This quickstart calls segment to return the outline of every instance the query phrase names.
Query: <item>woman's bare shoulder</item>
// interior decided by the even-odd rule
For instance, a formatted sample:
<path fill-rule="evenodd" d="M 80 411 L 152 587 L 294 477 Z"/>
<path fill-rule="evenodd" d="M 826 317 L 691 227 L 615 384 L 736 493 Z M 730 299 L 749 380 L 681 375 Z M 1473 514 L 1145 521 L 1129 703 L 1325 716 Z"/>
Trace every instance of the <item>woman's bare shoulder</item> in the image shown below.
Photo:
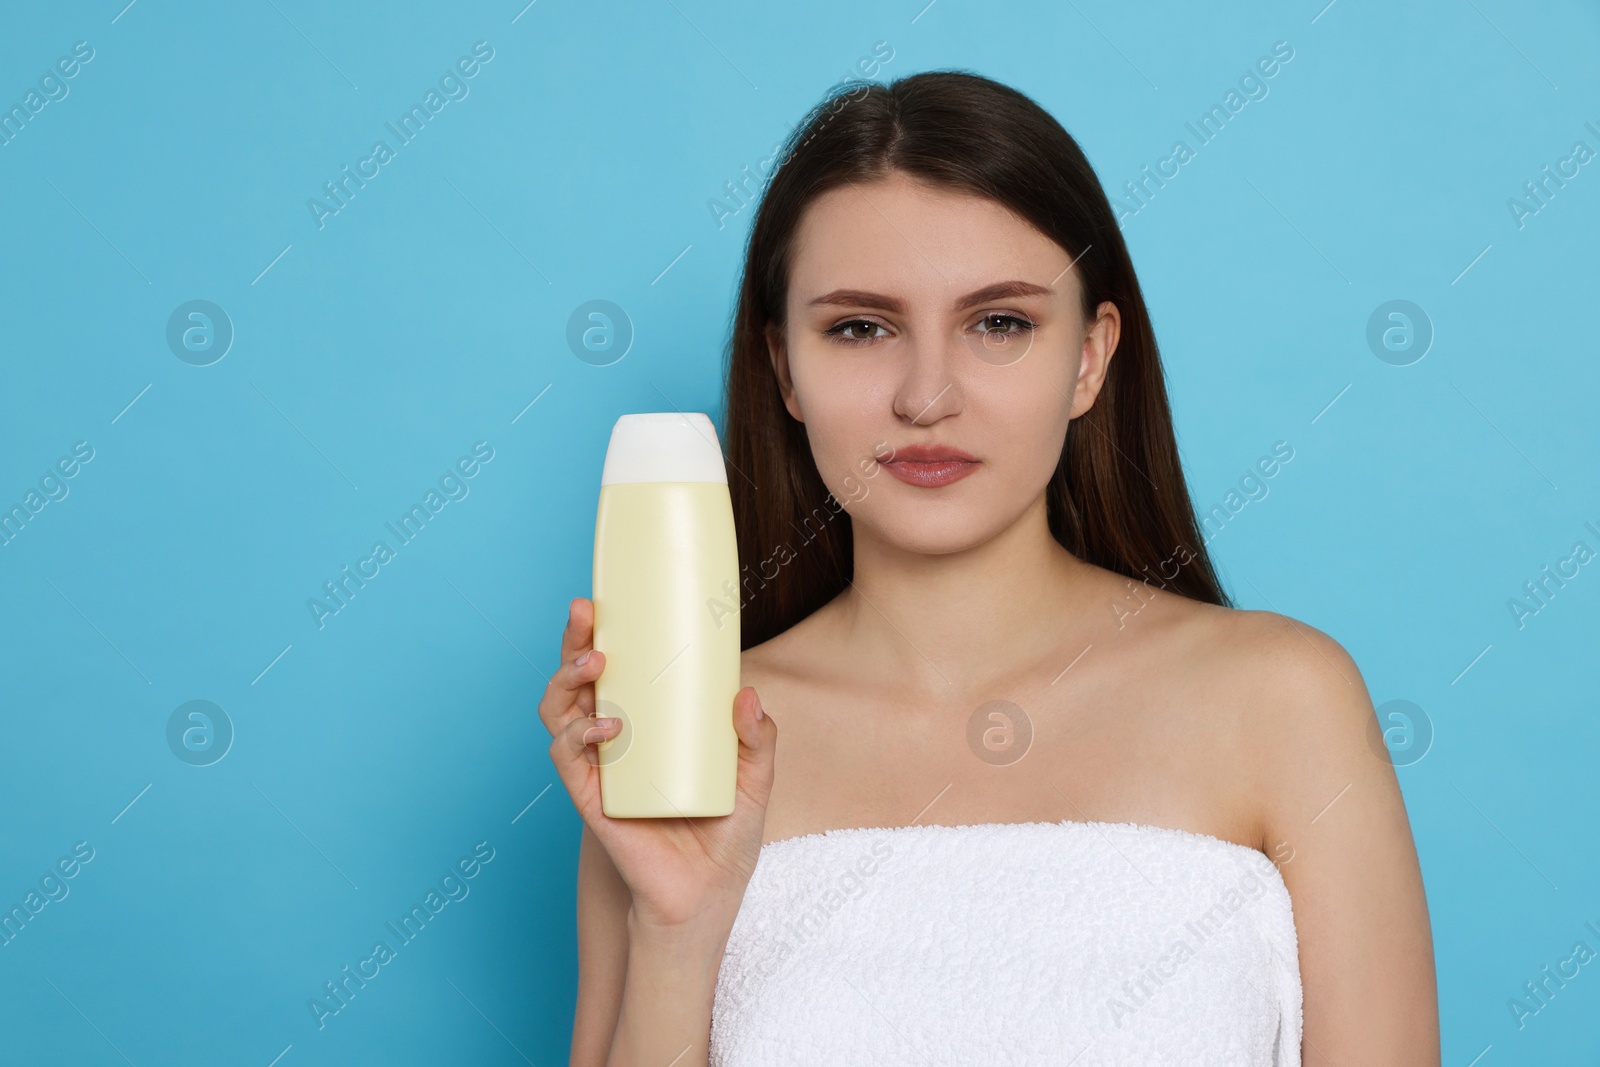
<path fill-rule="evenodd" d="M 1157 618 L 1164 646 L 1162 653 L 1184 663 L 1186 669 L 1217 680 L 1229 680 L 1228 691 L 1255 696 L 1251 704 L 1253 711 L 1269 714 L 1288 700 L 1297 704 L 1325 702 L 1326 698 L 1361 686 L 1361 676 L 1350 654 L 1332 637 L 1313 626 L 1273 611 L 1242 609 L 1206 603 L 1171 594 L 1162 594 L 1164 611 Z"/>
<path fill-rule="evenodd" d="M 1354 658 L 1336 639 L 1314 626 L 1273 611 L 1228 609 L 1212 616 L 1208 634 L 1196 645 L 1204 653 L 1196 661 L 1235 702 L 1237 729 L 1233 738 L 1237 772 L 1259 804 L 1263 829 L 1269 835 L 1289 821 L 1302 827 L 1336 797 L 1337 785 L 1393 772 L 1383 761 L 1382 741 L 1369 692 Z"/>
<path fill-rule="evenodd" d="M 1260 830 L 1265 841 L 1291 808 L 1303 823 L 1332 798 L 1322 795 L 1332 760 L 1338 759 L 1350 773 L 1371 771 L 1359 762 L 1379 756 L 1372 741 L 1377 723 L 1365 684 L 1352 656 L 1333 637 L 1309 624 L 1273 611 L 1238 609 L 1166 594 L 1148 627 L 1151 645 L 1141 659 L 1151 664 L 1148 675 L 1165 679 L 1179 709 L 1172 714 L 1199 717 L 1221 744 L 1208 747 L 1208 759 L 1223 761 L 1223 780 L 1234 783 L 1236 815 Z"/>
<path fill-rule="evenodd" d="M 1373 713 L 1368 691 L 1354 658 L 1338 641 L 1325 632 L 1302 621 L 1271 611 L 1231 609 L 1218 627 L 1213 661 L 1216 669 L 1230 671 L 1247 683 L 1244 692 L 1250 697 L 1245 706 L 1252 735 L 1272 738 L 1281 745 L 1288 737 L 1364 730 Z"/>
<path fill-rule="evenodd" d="M 1293 901 L 1301 966 L 1307 988 L 1305 1038 L 1345 1062 L 1369 1062 L 1400 1047 L 1416 1048 L 1419 1062 L 1438 1063 L 1437 999 L 1430 924 L 1419 862 L 1401 789 L 1366 685 L 1352 656 L 1337 640 L 1313 626 L 1274 612 L 1242 611 L 1223 622 L 1235 637 L 1228 651 L 1219 650 L 1217 669 L 1232 670 L 1248 681 L 1237 757 L 1261 824 L 1262 847 L 1277 866 Z"/>
<path fill-rule="evenodd" d="M 819 645 L 826 627 L 825 606 L 776 635 L 741 652 L 741 670 L 744 684 L 757 686 L 782 684 L 813 676 L 821 656 Z"/>

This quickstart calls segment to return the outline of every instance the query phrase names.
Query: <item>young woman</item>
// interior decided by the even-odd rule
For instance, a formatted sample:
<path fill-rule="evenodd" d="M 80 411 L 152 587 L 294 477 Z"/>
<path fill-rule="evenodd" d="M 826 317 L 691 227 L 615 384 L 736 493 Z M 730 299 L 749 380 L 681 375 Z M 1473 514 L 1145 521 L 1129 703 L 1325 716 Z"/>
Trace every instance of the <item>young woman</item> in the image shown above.
<path fill-rule="evenodd" d="M 594 717 L 593 681 L 605 670 L 605 649 L 591 649 L 593 602 L 573 599 L 556 671 L 539 705 L 556 767 L 584 822 L 578 886 L 580 977 L 571 1062 L 582 1065 L 931 1063 L 1438 1064 L 1437 1002 L 1428 912 L 1407 816 L 1357 665 L 1329 636 L 1278 613 L 1232 609 L 1213 572 L 1182 476 L 1151 320 L 1109 203 L 1078 145 L 1044 110 L 1016 91 L 967 72 L 929 72 L 829 96 L 794 133 L 753 224 L 730 349 L 724 435 L 742 565 L 743 687 L 730 710 L 741 743 L 736 812 L 717 819 L 610 820 L 600 811 L 596 749 L 620 724 Z"/>

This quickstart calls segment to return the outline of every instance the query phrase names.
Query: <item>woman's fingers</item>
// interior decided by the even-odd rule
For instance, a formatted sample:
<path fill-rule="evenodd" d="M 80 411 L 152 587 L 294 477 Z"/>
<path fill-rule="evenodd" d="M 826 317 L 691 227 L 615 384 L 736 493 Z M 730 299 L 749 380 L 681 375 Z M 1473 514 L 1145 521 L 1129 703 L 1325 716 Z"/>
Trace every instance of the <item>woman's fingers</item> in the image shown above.
<path fill-rule="evenodd" d="M 621 729 L 621 719 L 594 719 L 594 682 L 606 668 L 604 654 L 592 648 L 593 624 L 593 603 L 579 596 L 569 603 L 569 615 L 561 640 L 561 664 L 551 676 L 539 703 L 539 717 L 553 737 L 549 752 L 558 774 L 581 814 L 598 806 L 598 754 L 592 746 L 617 735 Z"/>
<path fill-rule="evenodd" d="M 560 653 L 561 662 L 571 661 L 591 645 L 593 633 L 593 602 L 587 598 L 575 597 L 569 603 L 569 616 L 563 632 Z"/>
<path fill-rule="evenodd" d="M 594 698 L 592 684 L 605 669 L 605 655 L 597 650 L 591 650 L 579 658 L 584 662 L 575 660 L 564 663 L 550 678 L 539 704 L 539 716 L 553 737 L 575 718 L 587 717 L 594 712 Z"/>
<path fill-rule="evenodd" d="M 550 757 L 581 815 L 591 802 L 589 794 L 598 791 L 598 779 L 594 772 L 599 762 L 599 754 L 592 746 L 620 734 L 622 724 L 620 718 L 592 718 L 581 716 L 568 721 L 554 736 L 550 748 Z"/>
<path fill-rule="evenodd" d="M 585 598 L 574 598 L 569 607 L 569 618 L 563 633 L 561 645 L 561 665 L 551 677 L 539 702 L 538 712 L 542 722 L 554 737 L 574 715 L 590 716 L 594 709 L 594 696 L 591 684 L 604 669 L 604 655 L 597 652 L 588 655 L 592 641 L 593 605 Z"/>
<path fill-rule="evenodd" d="M 587 717 L 573 721 L 562 733 L 568 739 L 568 752 L 592 765 L 597 765 L 600 761 L 598 750 L 593 747 L 600 743 L 615 738 L 621 731 L 622 719 L 614 717 Z"/>
<path fill-rule="evenodd" d="M 775 753 L 778 729 L 772 718 L 765 714 L 755 688 L 746 686 L 736 694 L 733 710 L 734 727 L 739 739 L 737 782 L 738 790 L 764 811 L 770 795 L 775 775 Z"/>

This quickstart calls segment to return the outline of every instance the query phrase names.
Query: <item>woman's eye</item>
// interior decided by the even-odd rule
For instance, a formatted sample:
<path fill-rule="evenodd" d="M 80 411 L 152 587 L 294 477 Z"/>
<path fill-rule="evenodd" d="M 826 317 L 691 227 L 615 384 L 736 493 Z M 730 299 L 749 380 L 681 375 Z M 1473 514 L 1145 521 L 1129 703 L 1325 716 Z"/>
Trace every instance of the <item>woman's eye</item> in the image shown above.
<path fill-rule="evenodd" d="M 828 329 L 824 333 L 835 338 L 838 343 L 855 345 L 866 344 L 888 335 L 888 331 L 880 324 L 867 320 L 848 320 Z M 1034 323 L 1020 316 L 1006 313 L 991 313 L 980 320 L 978 333 L 983 334 L 1015 334 L 1030 331 L 1036 328 Z M 875 334 L 875 329 L 884 332 Z"/>
<path fill-rule="evenodd" d="M 842 343 L 849 344 L 863 344 L 877 338 L 869 331 L 883 328 L 880 324 L 864 320 L 852 320 L 838 324 L 824 332 L 833 336 Z M 868 331 L 863 335 L 862 330 Z"/>
<path fill-rule="evenodd" d="M 1035 324 L 1018 316 L 1001 313 L 993 313 L 983 317 L 980 321 L 982 325 L 996 324 L 999 328 L 979 330 L 983 333 L 1017 333 L 1035 329 Z M 1015 326 L 1015 329 L 1008 329 L 1007 326 Z"/>

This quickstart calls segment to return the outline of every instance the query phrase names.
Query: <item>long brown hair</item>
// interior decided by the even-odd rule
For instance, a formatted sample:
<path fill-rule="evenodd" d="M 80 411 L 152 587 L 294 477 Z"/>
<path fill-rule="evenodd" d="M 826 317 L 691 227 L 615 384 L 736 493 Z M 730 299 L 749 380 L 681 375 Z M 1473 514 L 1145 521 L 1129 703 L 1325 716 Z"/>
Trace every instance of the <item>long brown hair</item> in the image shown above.
<path fill-rule="evenodd" d="M 803 426 L 784 407 L 765 338 L 769 328 L 782 329 L 794 232 L 810 200 L 849 181 L 869 182 L 894 170 L 951 190 L 980 194 L 1008 207 L 1058 244 L 1076 261 L 1086 322 L 1103 300 L 1117 304 L 1123 331 L 1102 388 L 1090 410 L 1072 422 L 1047 492 L 1049 530 L 1065 548 L 1084 561 L 1207 603 L 1231 606 L 1210 563 L 1181 469 L 1156 341 L 1137 278 L 1107 197 L 1080 147 L 1056 120 L 1029 97 L 996 81 L 962 70 L 911 74 L 889 83 L 847 83 L 824 97 L 787 139 L 752 224 L 727 360 L 724 442 L 740 559 L 742 648 L 750 648 L 788 629 L 840 593 L 852 580 L 851 519 L 818 474 Z"/>

